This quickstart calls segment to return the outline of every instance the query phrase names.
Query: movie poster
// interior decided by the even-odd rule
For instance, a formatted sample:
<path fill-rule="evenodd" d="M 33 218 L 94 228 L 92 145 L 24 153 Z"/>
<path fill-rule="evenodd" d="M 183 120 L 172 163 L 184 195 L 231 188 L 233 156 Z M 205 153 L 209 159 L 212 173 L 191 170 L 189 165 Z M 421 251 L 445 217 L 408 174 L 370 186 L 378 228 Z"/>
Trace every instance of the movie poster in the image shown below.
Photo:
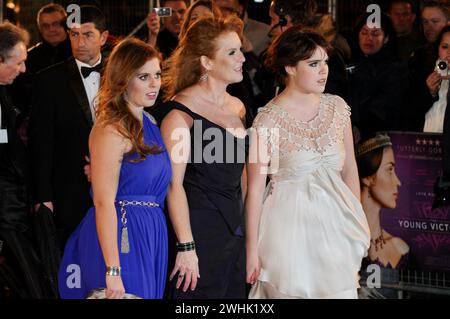
<path fill-rule="evenodd" d="M 389 135 L 393 144 L 397 175 L 401 183 L 398 193 L 397 207 L 393 209 L 383 209 L 381 213 L 381 226 L 390 233 L 403 239 L 409 246 L 409 254 L 406 262 L 402 267 L 430 271 L 450 271 L 450 207 L 431 210 L 434 198 L 433 187 L 437 177 L 442 173 L 442 134 L 390 132 Z"/>

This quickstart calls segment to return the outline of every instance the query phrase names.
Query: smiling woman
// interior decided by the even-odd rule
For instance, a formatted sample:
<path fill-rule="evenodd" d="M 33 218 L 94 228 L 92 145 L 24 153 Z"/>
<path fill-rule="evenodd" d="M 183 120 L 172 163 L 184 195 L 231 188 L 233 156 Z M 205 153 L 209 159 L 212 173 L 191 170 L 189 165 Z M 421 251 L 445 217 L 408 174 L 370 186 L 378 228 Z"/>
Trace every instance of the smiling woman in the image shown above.
<path fill-rule="evenodd" d="M 173 175 L 168 194 L 168 205 L 170 218 L 178 241 L 175 264 L 170 276 L 171 282 L 171 298 L 245 298 L 245 251 L 243 235 L 243 199 L 241 182 L 245 185 L 244 161 L 247 150 L 247 138 L 244 126 L 245 108 L 242 102 L 226 92 L 227 85 L 242 81 L 242 67 L 245 60 L 241 50 L 242 20 L 233 17 L 228 20 L 205 18 L 197 20 L 190 26 L 164 68 L 164 85 L 168 101 L 165 107 L 171 110 L 162 122 L 161 129 L 164 140 L 171 156 Z M 209 154 L 210 144 L 217 145 L 214 149 L 215 156 L 206 156 L 195 161 L 196 154 Z M 173 132 L 184 132 L 185 138 L 180 142 Z M 212 132 L 217 132 L 208 139 L 201 138 Z M 181 154 L 177 151 L 182 148 Z"/>

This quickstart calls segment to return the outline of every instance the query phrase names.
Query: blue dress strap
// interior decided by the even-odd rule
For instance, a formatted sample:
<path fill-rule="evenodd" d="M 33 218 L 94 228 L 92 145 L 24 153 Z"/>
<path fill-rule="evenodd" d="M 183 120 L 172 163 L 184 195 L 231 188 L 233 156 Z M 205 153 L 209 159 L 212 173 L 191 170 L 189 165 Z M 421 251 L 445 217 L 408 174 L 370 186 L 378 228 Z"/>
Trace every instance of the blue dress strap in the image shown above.
<path fill-rule="evenodd" d="M 144 116 L 146 116 L 153 124 L 157 125 L 157 122 L 155 118 L 147 112 L 145 111 L 143 112 Z"/>

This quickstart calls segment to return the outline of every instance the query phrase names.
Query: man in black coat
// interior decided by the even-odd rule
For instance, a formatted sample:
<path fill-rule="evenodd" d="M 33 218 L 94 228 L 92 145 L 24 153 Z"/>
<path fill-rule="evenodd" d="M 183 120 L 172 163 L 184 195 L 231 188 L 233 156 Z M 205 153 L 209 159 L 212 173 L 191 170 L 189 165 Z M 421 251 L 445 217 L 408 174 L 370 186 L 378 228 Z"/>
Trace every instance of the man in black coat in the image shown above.
<path fill-rule="evenodd" d="M 33 74 L 56 63 L 64 61 L 72 55 L 71 48 L 66 29 L 66 13 L 63 7 L 58 4 L 51 3 L 42 7 L 37 14 L 37 25 L 42 39 L 43 40 L 28 50 L 28 59 L 26 63 L 27 67 L 27 72 L 31 72 Z"/>
<path fill-rule="evenodd" d="M 30 111 L 33 79 L 36 73 L 52 65 L 66 60 L 72 55 L 71 48 L 66 29 L 66 13 L 64 8 L 60 4 L 51 3 L 42 7 L 37 14 L 37 25 L 42 41 L 38 43 L 28 50 L 28 55 L 26 63 L 26 72 L 20 75 L 8 89 L 12 97 L 14 105 L 21 110 L 21 117 L 28 117 Z"/>
<path fill-rule="evenodd" d="M 0 300 L 5 285 L 13 296 L 24 298 L 43 298 L 48 297 L 45 292 L 44 283 L 41 273 L 40 263 L 33 247 L 30 232 L 31 226 L 29 212 L 28 188 L 29 174 L 26 148 L 22 141 L 17 133 L 17 120 L 18 110 L 14 107 L 5 87 L 12 84 L 19 74 L 25 72 L 25 61 L 27 56 L 24 31 L 9 23 L 2 23 L 0 27 Z"/>
<path fill-rule="evenodd" d="M 35 210 L 47 209 L 53 212 L 61 246 L 64 247 L 65 242 L 82 219 L 92 203 L 89 193 L 89 183 L 84 173 L 84 168 L 88 154 L 88 140 L 91 128 L 95 119 L 94 100 L 100 86 L 101 54 L 101 48 L 108 36 L 106 28 L 105 15 L 95 6 L 80 6 L 81 25 L 73 24 L 69 31 L 73 57 L 66 61 L 55 65 L 41 72 L 36 76 L 30 130 L 33 182 L 33 191 Z"/>

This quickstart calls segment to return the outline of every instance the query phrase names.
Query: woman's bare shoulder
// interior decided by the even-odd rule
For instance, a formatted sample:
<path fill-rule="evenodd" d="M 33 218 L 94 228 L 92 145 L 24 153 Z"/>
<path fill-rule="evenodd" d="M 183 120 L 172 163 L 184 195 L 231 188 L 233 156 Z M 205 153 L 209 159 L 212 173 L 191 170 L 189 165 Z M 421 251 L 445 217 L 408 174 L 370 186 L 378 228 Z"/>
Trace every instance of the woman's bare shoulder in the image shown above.
<path fill-rule="evenodd" d="M 90 134 L 89 141 L 90 146 L 94 145 L 105 144 L 112 148 L 117 147 L 121 149 L 128 149 L 131 145 L 131 141 L 121 134 L 119 124 L 99 122 L 96 122 L 93 127 Z"/>

